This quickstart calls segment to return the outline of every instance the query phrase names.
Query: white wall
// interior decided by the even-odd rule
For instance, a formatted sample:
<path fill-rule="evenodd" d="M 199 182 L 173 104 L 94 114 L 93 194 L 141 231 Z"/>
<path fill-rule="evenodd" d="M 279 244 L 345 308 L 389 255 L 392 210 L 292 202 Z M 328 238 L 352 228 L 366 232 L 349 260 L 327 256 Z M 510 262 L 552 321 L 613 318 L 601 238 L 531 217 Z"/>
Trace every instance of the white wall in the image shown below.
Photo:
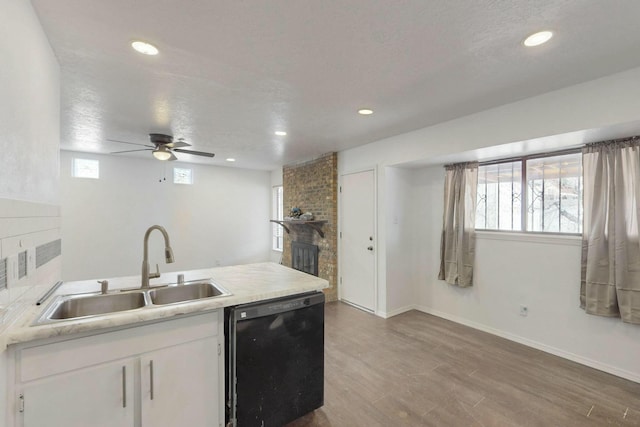
<path fill-rule="evenodd" d="M 30 3 L 26 1 L 1 1 L 0 6 L 0 57 L 2 61 L 0 68 L 0 157 L 0 259 L 11 257 L 26 248 L 56 239 L 59 235 L 58 184 L 59 110 L 59 67 Z M 0 291 L 0 427 L 7 424 L 7 361 L 3 341 L 5 329 L 25 307 L 39 296 L 42 288 L 50 287 L 60 276 L 60 261 L 58 257 L 7 289 Z"/>
<path fill-rule="evenodd" d="M 406 288 L 398 271 L 389 270 L 388 261 L 400 259 L 403 246 L 392 240 L 398 235 L 404 235 L 420 257 L 414 264 L 413 288 L 419 293 L 417 306 L 450 318 L 520 340 L 627 377 L 640 380 L 640 365 L 631 363 L 624 348 L 637 349 L 639 329 L 611 319 L 599 318 L 576 311 L 578 302 L 570 293 L 578 293 L 579 281 L 575 282 L 575 245 L 555 244 L 480 240 L 478 260 L 480 279 L 503 288 L 475 287 L 463 296 L 434 279 L 437 275 L 442 207 L 442 167 L 420 170 L 411 187 L 415 187 L 407 209 L 414 209 L 417 213 L 414 219 L 395 225 L 390 207 L 397 198 L 405 200 L 406 186 L 391 166 L 405 166 L 420 161 L 426 164 L 437 164 L 465 157 L 471 152 L 489 156 L 505 156 L 521 154 L 525 151 L 551 150 L 583 142 L 594 134 L 585 130 L 623 129 L 640 118 L 640 68 L 631 70 L 411 132 L 340 152 L 338 164 L 339 175 L 377 165 L 379 183 L 377 198 L 379 228 L 378 233 L 378 289 L 386 297 L 405 293 Z M 504 270 L 496 276 L 484 274 L 482 268 L 492 268 L 501 263 L 495 259 L 519 252 L 514 249 L 513 245 L 528 247 L 523 252 L 530 256 L 552 253 L 559 262 L 546 270 L 527 271 L 527 282 L 507 288 L 512 294 L 497 308 L 492 308 L 494 292 L 503 295 L 506 284 L 514 282 L 514 270 Z M 554 319 L 563 326 L 566 315 L 573 328 L 582 328 L 576 338 L 556 330 L 547 333 L 548 323 L 538 321 L 547 310 L 556 312 Z M 545 298 L 562 302 L 552 308 L 544 308 L 538 297 L 527 292 L 531 289 L 544 287 Z M 530 305 L 531 313 L 525 320 L 512 318 L 522 300 L 533 301 Z M 399 309 L 398 302 L 378 299 L 383 304 L 376 309 L 377 314 L 393 313 Z M 621 348 L 614 357 L 605 357 L 602 348 Z M 603 336 L 605 330 L 614 330 L 613 338 Z M 512 267 L 522 263 L 507 257 Z M 403 273 L 404 279 L 411 280 L 411 275 Z M 498 258 L 486 257 L 494 252 Z"/>
<path fill-rule="evenodd" d="M 442 203 L 432 203 L 442 200 L 444 183 L 442 170 L 440 166 L 413 171 L 413 199 L 423 221 L 415 223 L 419 240 L 425 243 L 418 246 L 422 262 L 416 263 L 417 273 L 418 309 L 489 332 L 640 382 L 640 366 L 637 359 L 640 354 L 640 326 L 622 323 L 619 319 L 587 315 L 579 306 L 581 240 L 576 237 L 549 236 L 478 232 L 473 288 L 460 289 L 437 279 L 439 260 L 439 239 L 441 227 Z M 529 312 L 526 317 L 519 316 L 520 305 L 526 306 Z"/>
<path fill-rule="evenodd" d="M 268 261 L 271 249 L 270 217 L 271 191 L 269 172 L 211 166 L 103 155 L 93 155 L 63 151 L 61 158 L 61 197 L 63 250 L 66 260 L 63 266 L 63 280 L 85 279 L 139 274 L 143 256 L 143 237 L 149 226 L 156 224 L 164 226 L 169 233 L 176 263 L 168 265 L 164 263 L 162 236 L 157 230 L 151 234 L 149 246 L 152 269 L 159 263 L 161 272 L 175 271 L 244 263 Z M 100 163 L 100 180 L 71 178 L 71 166 L 73 157 L 98 159 Z M 172 184 L 173 166 L 193 168 L 194 185 Z"/>
<path fill-rule="evenodd" d="M 415 226 L 416 206 L 413 199 L 412 184 L 413 170 L 388 167 L 385 174 L 386 180 L 386 221 L 384 225 L 386 238 L 386 282 L 390 285 L 386 287 L 385 310 L 379 310 L 378 314 L 384 317 L 389 317 L 414 308 L 416 301 L 417 290 L 415 286 L 416 280 L 416 249 L 420 242 L 415 237 Z"/>
<path fill-rule="evenodd" d="M 0 5 L 0 53 L 2 61 L 0 69 L 0 144 L 2 151 L 0 158 L 0 198 L 6 198 L 51 203 L 57 203 L 58 191 L 59 105 L 59 85 L 60 77 L 59 66 L 30 3 L 25 1 L 2 1 Z"/>

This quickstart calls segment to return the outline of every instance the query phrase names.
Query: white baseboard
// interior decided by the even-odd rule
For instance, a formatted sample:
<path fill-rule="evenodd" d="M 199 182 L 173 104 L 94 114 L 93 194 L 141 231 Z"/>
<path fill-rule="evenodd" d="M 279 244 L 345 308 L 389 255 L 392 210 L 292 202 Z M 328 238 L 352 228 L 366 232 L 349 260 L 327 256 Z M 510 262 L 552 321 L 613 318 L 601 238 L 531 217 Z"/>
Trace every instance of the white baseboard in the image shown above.
<path fill-rule="evenodd" d="M 394 316 L 413 310 L 418 309 L 418 307 L 414 305 L 410 305 L 408 306 L 403 307 L 390 311 L 391 312 L 386 312 L 380 311 L 376 312 L 376 315 L 383 318 L 387 319 Z"/>
<path fill-rule="evenodd" d="M 640 383 L 640 374 L 625 370 L 560 349 L 535 341 L 481 324 L 453 315 L 423 306 L 415 306 L 414 309 L 461 324 L 482 331 L 537 349 L 584 365 L 629 380 Z"/>

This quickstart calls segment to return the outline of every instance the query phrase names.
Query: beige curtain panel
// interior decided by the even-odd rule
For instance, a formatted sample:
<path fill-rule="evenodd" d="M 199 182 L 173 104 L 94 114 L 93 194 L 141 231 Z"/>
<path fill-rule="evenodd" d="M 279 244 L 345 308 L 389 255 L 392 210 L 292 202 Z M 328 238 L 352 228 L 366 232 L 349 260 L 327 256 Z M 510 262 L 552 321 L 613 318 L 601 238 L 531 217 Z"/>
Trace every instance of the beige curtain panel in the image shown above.
<path fill-rule="evenodd" d="M 640 245 L 638 231 L 638 223 L 640 212 L 640 137 L 587 145 L 583 150 L 584 215 L 580 304 L 587 313 L 611 317 L 621 317 L 624 322 L 640 324 Z"/>
<path fill-rule="evenodd" d="M 441 260 L 438 278 L 452 285 L 463 287 L 472 286 L 475 254 L 475 217 L 477 198 L 478 163 L 474 162 L 446 166 L 444 201 L 443 228 L 441 238 Z"/>

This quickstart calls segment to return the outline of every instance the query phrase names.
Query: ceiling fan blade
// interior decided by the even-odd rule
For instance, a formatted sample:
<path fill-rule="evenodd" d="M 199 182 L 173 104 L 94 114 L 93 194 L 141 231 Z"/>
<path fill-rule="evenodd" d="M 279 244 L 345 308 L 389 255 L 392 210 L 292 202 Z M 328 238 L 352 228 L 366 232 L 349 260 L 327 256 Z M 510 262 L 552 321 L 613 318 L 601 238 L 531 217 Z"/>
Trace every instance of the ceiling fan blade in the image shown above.
<path fill-rule="evenodd" d="M 120 143 L 133 145 L 137 145 L 146 147 L 155 148 L 155 147 L 150 145 L 137 143 L 128 142 L 124 141 L 109 139 L 108 139 L 105 141 Z"/>
<path fill-rule="evenodd" d="M 146 149 L 128 150 L 124 151 L 110 152 L 110 154 L 116 154 L 133 152 L 146 151 L 153 151 L 153 149 L 151 148 L 146 148 Z"/>
<path fill-rule="evenodd" d="M 173 148 L 188 147 L 192 145 L 182 140 L 178 140 L 173 142 L 165 145 L 168 146 L 166 147 Z"/>
<path fill-rule="evenodd" d="M 170 161 L 174 161 L 179 159 L 172 153 L 171 152 L 171 157 L 168 159 L 166 160 Z"/>
<path fill-rule="evenodd" d="M 177 148 L 172 151 L 188 154 L 200 156 L 208 157 L 212 158 L 216 155 L 213 153 L 203 152 L 199 151 L 187 150 Z"/>

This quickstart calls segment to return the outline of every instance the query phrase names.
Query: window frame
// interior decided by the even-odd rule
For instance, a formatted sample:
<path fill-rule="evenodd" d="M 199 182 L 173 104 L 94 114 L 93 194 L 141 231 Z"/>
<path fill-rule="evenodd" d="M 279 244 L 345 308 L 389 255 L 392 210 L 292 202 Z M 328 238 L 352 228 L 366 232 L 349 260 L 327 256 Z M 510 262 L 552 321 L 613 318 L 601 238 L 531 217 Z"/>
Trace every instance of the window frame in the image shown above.
<path fill-rule="evenodd" d="M 284 218 L 284 195 L 283 184 L 279 185 L 272 186 L 272 213 L 273 219 L 282 221 Z M 283 252 L 284 240 L 284 229 L 280 224 L 272 223 L 272 250 L 280 252 Z"/>
<path fill-rule="evenodd" d="M 72 178 L 87 179 L 93 179 L 97 180 L 100 179 L 100 160 L 83 157 L 72 157 L 71 168 L 71 174 Z M 94 162 L 97 164 L 96 171 L 96 176 L 91 176 L 81 175 L 77 174 L 76 161 L 85 162 Z"/>
<path fill-rule="evenodd" d="M 528 231 L 529 220 L 527 214 L 529 190 L 527 179 L 527 161 L 536 159 L 582 153 L 582 147 L 561 150 L 507 158 L 503 158 L 489 161 L 478 162 L 478 167 L 521 161 L 521 186 L 522 190 L 521 201 L 521 230 L 509 230 L 478 228 L 474 228 L 476 232 L 491 233 L 505 233 L 550 236 L 583 236 L 582 232 L 578 233 L 543 231 Z M 582 197 L 583 196 L 584 186 L 580 189 Z M 582 213 L 584 214 L 584 205 Z"/>
<path fill-rule="evenodd" d="M 193 168 L 184 167 L 180 167 L 174 166 L 173 169 L 173 184 L 180 185 L 193 185 L 194 183 L 194 173 Z M 182 182 L 176 181 L 176 170 L 188 170 L 189 172 L 189 178 L 190 178 L 189 182 Z"/>

